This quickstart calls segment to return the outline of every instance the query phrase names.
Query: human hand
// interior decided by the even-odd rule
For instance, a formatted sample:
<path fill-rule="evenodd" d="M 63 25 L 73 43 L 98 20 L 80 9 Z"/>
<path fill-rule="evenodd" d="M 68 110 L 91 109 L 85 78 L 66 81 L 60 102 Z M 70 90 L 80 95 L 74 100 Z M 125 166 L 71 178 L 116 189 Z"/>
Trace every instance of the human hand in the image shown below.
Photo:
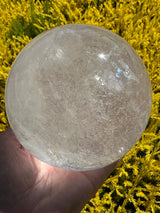
<path fill-rule="evenodd" d="M 79 213 L 83 207 L 94 195 L 103 182 L 115 167 L 118 161 L 103 168 L 95 170 L 78 172 L 76 171 L 70 171 L 50 166 L 37 159 L 28 152 L 17 140 L 10 127 L 6 131 L 0 134 L 0 212 L 7 213 Z"/>

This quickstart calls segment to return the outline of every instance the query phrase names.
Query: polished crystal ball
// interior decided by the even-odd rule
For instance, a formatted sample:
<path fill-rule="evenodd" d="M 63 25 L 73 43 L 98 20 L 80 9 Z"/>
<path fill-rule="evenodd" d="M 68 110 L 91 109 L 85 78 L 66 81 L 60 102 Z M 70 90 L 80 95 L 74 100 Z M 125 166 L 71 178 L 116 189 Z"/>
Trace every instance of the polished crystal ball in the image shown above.
<path fill-rule="evenodd" d="M 124 154 L 130 150 L 140 137 L 145 129 L 150 115 L 152 98 L 151 95 L 151 84 L 145 67 L 141 59 L 136 52 L 126 41 L 116 34 L 108 30 L 93 25 L 81 24 L 71 24 L 53 28 L 41 34 L 32 40 L 20 53 L 12 66 L 8 79 L 6 87 L 6 95 L 5 99 L 7 116 L 10 124 L 17 138 L 20 142 L 29 152 L 42 161 L 56 167 L 72 170 L 87 170 L 101 168 L 123 157 Z"/>

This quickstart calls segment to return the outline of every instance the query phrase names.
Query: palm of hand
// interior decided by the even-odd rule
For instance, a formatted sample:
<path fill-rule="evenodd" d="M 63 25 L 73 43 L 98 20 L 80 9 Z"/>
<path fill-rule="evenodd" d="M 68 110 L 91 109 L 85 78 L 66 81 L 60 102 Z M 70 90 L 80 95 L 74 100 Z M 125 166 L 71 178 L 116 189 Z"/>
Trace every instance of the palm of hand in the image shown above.
<path fill-rule="evenodd" d="M 34 157 L 26 150 L 23 147 L 18 141 L 10 128 L 0 135 L 0 211 L 7 213 L 75 213 L 80 211 L 88 200 L 93 196 L 106 178 L 113 169 L 117 163 L 116 162 L 104 168 L 96 170 L 81 172 L 70 171 L 57 168 L 48 165 L 40 161 Z"/>

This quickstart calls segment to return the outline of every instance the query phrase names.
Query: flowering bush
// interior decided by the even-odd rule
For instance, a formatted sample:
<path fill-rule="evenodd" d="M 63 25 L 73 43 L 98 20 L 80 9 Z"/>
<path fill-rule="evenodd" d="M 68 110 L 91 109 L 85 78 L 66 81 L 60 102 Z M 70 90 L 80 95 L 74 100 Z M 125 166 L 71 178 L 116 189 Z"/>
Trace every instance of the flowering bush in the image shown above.
<path fill-rule="evenodd" d="M 136 212 L 140 213 L 144 212 L 147 213 L 151 212 L 156 213 L 160 212 L 160 118 L 160 30 L 159 26 L 160 18 L 160 0 L 107 0 L 109 1 L 101 0 L 43 0 L 0 0 L 0 28 L 1 32 L 0 37 L 0 105 L 0 132 L 4 131 L 9 125 L 5 111 L 5 104 L 4 97 L 6 80 L 11 66 L 16 57 L 21 50 L 33 37 L 46 30 L 56 26 L 71 23 L 85 23 L 97 25 L 108 29 L 120 35 L 132 45 L 140 56 L 146 66 L 151 80 L 153 101 L 152 109 L 150 119 L 146 129 L 141 138 L 128 154 L 127 153 L 116 168 L 98 191 L 95 196 L 83 209 L 82 213 L 90 212 L 93 213 L 114 212 L 123 213 Z"/>

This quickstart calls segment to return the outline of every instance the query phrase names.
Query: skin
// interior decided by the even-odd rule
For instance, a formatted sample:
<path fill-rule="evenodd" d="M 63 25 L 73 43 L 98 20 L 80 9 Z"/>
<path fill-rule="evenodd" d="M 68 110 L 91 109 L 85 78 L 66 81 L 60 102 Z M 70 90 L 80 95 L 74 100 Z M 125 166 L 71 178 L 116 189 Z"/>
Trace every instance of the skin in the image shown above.
<path fill-rule="evenodd" d="M 100 169 L 80 172 L 70 171 L 50 166 L 40 161 L 30 154 L 19 142 L 10 128 L 9 127 L 6 131 L 0 134 L 0 213 L 71 213 L 79 213 L 87 202 L 92 198 L 108 176 L 119 162 L 117 161 L 112 164 Z"/>

